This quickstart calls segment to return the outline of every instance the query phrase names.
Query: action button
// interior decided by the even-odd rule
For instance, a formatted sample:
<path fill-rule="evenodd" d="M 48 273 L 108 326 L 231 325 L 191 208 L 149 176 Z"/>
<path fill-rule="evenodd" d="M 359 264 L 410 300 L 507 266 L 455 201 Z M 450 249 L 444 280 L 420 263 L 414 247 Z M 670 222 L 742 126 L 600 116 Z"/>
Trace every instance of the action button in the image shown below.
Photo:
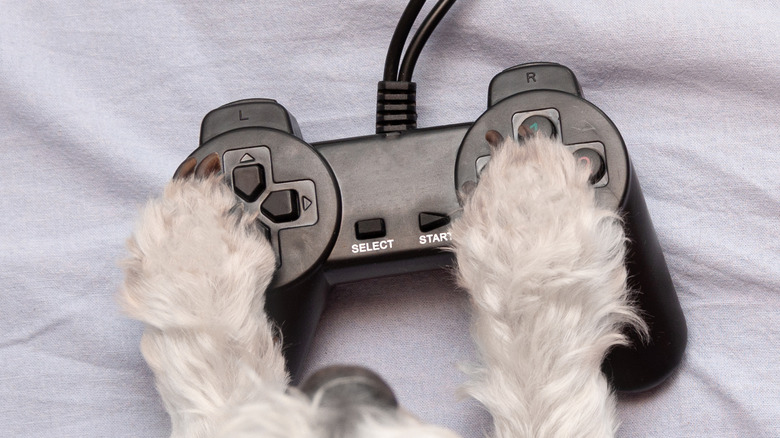
<path fill-rule="evenodd" d="M 258 164 L 238 167 L 233 170 L 233 185 L 236 194 L 247 202 L 253 202 L 257 200 L 260 195 L 265 189 L 265 176 L 263 167 Z"/>
<path fill-rule="evenodd" d="M 592 149 L 586 148 L 582 148 L 575 151 L 574 155 L 578 162 L 579 163 L 583 163 L 589 166 L 591 170 L 591 175 L 589 181 L 592 185 L 601 180 L 605 172 L 605 167 L 604 160 L 598 152 Z"/>
<path fill-rule="evenodd" d="M 450 220 L 449 216 L 444 214 L 423 212 L 419 214 L 419 226 L 421 231 L 424 232 L 430 231 L 443 226 L 449 224 Z"/>
<path fill-rule="evenodd" d="M 361 240 L 377 238 L 386 236 L 386 232 L 384 220 L 380 218 L 372 219 L 357 221 L 355 225 L 356 235 L 357 239 Z"/>
<path fill-rule="evenodd" d="M 551 138 L 556 135 L 555 127 L 552 121 L 546 117 L 537 115 L 526 118 L 521 124 L 521 127 L 524 127 L 532 133 L 537 133 Z M 521 138 L 526 137 L 520 132 L 518 132 L 518 137 Z M 523 128 L 519 128 L 519 131 Z"/>
<path fill-rule="evenodd" d="M 266 198 L 261 207 L 263 214 L 270 218 L 275 223 L 294 221 L 300 217 L 299 202 L 299 196 L 296 190 L 282 190 L 273 192 Z"/>

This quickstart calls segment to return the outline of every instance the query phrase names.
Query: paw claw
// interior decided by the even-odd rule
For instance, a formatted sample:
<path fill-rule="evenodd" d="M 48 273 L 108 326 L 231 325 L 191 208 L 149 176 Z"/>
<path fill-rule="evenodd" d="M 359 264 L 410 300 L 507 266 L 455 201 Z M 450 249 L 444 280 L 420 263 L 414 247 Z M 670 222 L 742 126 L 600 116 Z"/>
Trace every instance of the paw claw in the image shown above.
<path fill-rule="evenodd" d="M 195 175 L 198 177 L 206 177 L 218 173 L 221 169 L 221 164 L 219 156 L 217 153 L 212 153 L 203 159 L 198 165 L 195 170 Z"/>
<path fill-rule="evenodd" d="M 535 135 L 537 133 L 527 127 L 522 125 L 520 125 L 517 130 L 518 138 L 518 139 L 522 141 L 530 138 Z"/>
<path fill-rule="evenodd" d="M 464 205 L 471 197 L 473 193 L 477 187 L 477 183 L 473 181 L 466 181 L 461 187 L 457 194 L 458 200 L 460 205 Z"/>
<path fill-rule="evenodd" d="M 504 137 L 497 131 L 493 130 L 489 130 L 485 135 L 485 138 L 489 144 L 493 148 L 497 148 L 504 142 Z"/>
<path fill-rule="evenodd" d="M 186 178 L 192 175 L 196 167 L 197 161 L 194 157 L 190 157 L 180 164 L 180 165 L 176 170 L 173 178 L 176 179 Z"/>

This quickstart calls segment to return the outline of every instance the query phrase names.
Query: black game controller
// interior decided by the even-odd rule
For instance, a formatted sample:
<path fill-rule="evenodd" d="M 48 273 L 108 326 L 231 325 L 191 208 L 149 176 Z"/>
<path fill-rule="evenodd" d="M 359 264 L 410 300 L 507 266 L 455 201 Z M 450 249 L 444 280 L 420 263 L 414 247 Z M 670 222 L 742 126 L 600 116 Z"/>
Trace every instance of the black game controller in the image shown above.
<path fill-rule="evenodd" d="M 199 162 L 214 153 L 220 158 L 225 180 L 248 208 L 260 211 L 258 226 L 263 228 L 278 256 L 278 270 L 267 296 L 266 310 L 282 329 L 287 365 L 295 382 L 322 312 L 329 289 L 336 284 L 375 277 L 432 269 L 452 264 L 452 252 L 442 250 L 450 241 L 448 223 L 459 214 L 458 189 L 468 182 L 476 182 L 490 155 L 485 135 L 490 130 L 517 137 L 518 129 L 559 137 L 576 156 L 590 164 L 599 204 L 622 213 L 630 243 L 626 263 L 639 310 L 650 326 L 650 342 L 644 342 L 631 333 L 632 346 L 613 349 L 602 367 L 616 390 L 639 391 L 654 387 L 668 377 L 681 361 L 687 338 L 686 323 L 636 177 L 619 131 L 605 114 L 581 97 L 581 89 L 573 72 L 560 64 L 534 63 L 512 67 L 494 77 L 489 88 L 488 109 L 476 122 L 342 139 L 311 144 L 304 142 L 295 119 L 273 99 L 239 100 L 209 112 L 201 124 L 200 147 L 190 155 Z"/>

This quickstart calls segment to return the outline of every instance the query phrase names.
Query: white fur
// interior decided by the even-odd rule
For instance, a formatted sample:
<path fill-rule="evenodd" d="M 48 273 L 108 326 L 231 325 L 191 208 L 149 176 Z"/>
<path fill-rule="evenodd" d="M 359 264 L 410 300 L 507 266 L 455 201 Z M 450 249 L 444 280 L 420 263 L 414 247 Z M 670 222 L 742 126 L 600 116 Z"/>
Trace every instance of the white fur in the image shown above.
<path fill-rule="evenodd" d="M 492 151 L 492 157 L 476 188 L 465 203 L 462 216 L 453 224 L 452 231 L 460 284 L 470 293 L 473 309 L 473 332 L 483 363 L 475 367 L 468 392 L 486 406 L 494 417 L 495 437 L 612 437 L 618 426 L 615 410 L 615 400 L 599 367 L 609 347 L 626 342 L 620 331 L 625 324 L 642 325 L 628 304 L 624 263 L 625 237 L 619 215 L 596 206 L 593 189 L 587 182 L 589 171 L 585 166 L 578 166 L 573 156 L 558 143 L 547 139 L 535 137 L 519 145 L 510 139 Z"/>
<path fill-rule="evenodd" d="M 246 401 L 249 397 L 248 391 L 260 385 L 273 392 L 283 392 L 288 380 L 279 346 L 273 340 L 273 330 L 263 311 L 264 291 L 270 282 L 275 266 L 275 255 L 253 224 L 254 217 L 245 214 L 238 208 L 233 194 L 218 178 L 177 180 L 170 183 L 161 199 L 150 201 L 143 211 L 136 234 L 127 242 L 131 257 L 124 262 L 126 277 L 120 296 L 126 312 L 147 324 L 141 343 L 141 351 L 156 377 L 157 388 L 171 417 L 174 437 L 212 436 L 216 426 L 222 422 L 228 407 Z"/>
<path fill-rule="evenodd" d="M 250 437 L 309 438 L 330 436 L 330 426 L 342 413 L 318 407 L 296 391 L 287 391 L 288 377 L 279 343 L 274 340 L 275 332 L 263 309 L 265 294 L 275 268 L 274 251 L 253 223 L 257 216 L 246 213 L 220 177 L 175 180 L 169 184 L 161 198 L 150 201 L 143 210 L 135 235 L 128 240 L 130 257 L 123 262 L 126 277 L 118 298 L 128 314 L 146 324 L 140 349 L 155 375 L 157 388 L 172 422 L 172 437 Z M 424 425 L 404 411 L 390 413 L 368 409 L 357 414 L 362 420 L 349 430 L 350 436 L 405 437 L 412 431 L 419 437 L 455 437 L 453 433 L 437 427 Z"/>
<path fill-rule="evenodd" d="M 472 296 L 475 336 L 483 362 L 475 367 L 468 391 L 493 413 L 496 437 L 610 437 L 617 428 L 613 397 L 598 367 L 609 347 L 625 341 L 619 330 L 626 324 L 642 325 L 627 303 L 624 262 L 624 234 L 617 214 L 597 208 L 585 171 L 577 168 L 572 156 L 559 145 L 546 140 L 529 140 L 523 147 L 509 141 L 497 150 L 452 229 L 460 283 Z M 144 209 L 135 234 L 128 242 L 130 257 L 124 262 L 126 278 L 119 297 L 128 314 L 146 324 L 140 348 L 155 376 L 158 390 L 172 421 L 172 437 L 456 437 L 451 431 L 423 424 L 404 410 L 388 412 L 365 406 L 352 413 L 337 412 L 290 389 L 278 340 L 262 304 L 275 267 L 273 250 L 254 225 L 256 216 L 246 213 L 219 176 L 171 181 L 161 199 L 152 200 Z"/>

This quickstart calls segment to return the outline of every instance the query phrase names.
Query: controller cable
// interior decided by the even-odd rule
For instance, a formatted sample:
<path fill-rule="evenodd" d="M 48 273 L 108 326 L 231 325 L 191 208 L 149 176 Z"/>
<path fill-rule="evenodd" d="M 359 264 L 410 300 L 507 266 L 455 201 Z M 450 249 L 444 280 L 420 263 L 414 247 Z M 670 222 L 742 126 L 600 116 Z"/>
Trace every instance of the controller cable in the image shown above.
<path fill-rule="evenodd" d="M 385 61 L 384 74 L 383 81 L 396 81 L 398 78 L 398 70 L 402 55 L 404 45 L 413 25 L 426 1 L 424 0 L 411 0 L 406 7 L 397 25 L 392 37 Z"/>
<path fill-rule="evenodd" d="M 454 4 L 455 0 L 439 0 L 420 25 L 408 46 L 401 62 L 401 52 L 412 27 L 426 0 L 410 0 L 400 19 L 392 37 L 386 58 L 383 80 L 378 83 L 376 122 L 376 134 L 416 129 L 417 125 L 416 100 L 416 83 L 411 81 L 414 68 L 421 52 L 428 39 L 444 16 Z"/>

